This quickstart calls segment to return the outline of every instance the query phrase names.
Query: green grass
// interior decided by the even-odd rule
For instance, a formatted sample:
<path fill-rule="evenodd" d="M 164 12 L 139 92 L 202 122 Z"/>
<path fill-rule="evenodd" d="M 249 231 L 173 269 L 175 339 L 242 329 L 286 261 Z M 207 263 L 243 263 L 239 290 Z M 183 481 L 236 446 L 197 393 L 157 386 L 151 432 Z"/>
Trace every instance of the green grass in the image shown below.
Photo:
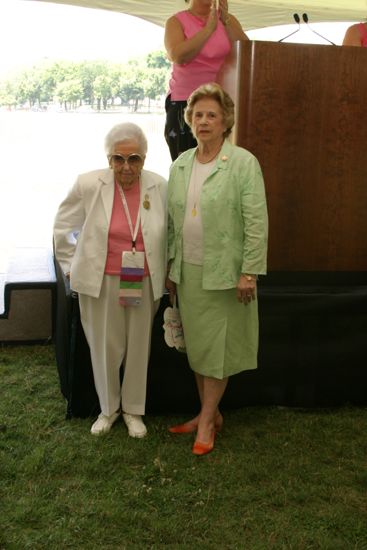
<path fill-rule="evenodd" d="M 191 453 L 192 435 L 176 436 L 167 433 L 167 426 L 183 417 L 151 416 L 146 418 L 149 434 L 143 441 L 129 438 L 122 422 L 118 422 L 106 437 L 96 438 L 90 435 L 91 419 L 65 420 L 66 404 L 60 392 L 53 348 L 49 346 L 11 347 L 0 348 L 1 399 L 0 404 L 0 550 L 49 549 L 114 549 L 243 549 L 247 550 L 280 549 L 321 549 L 336 550 L 367 549 L 367 410 L 359 408 L 318 410 L 254 407 L 225 412 L 225 427 L 218 437 L 214 452 L 205 457 L 196 457 Z"/>

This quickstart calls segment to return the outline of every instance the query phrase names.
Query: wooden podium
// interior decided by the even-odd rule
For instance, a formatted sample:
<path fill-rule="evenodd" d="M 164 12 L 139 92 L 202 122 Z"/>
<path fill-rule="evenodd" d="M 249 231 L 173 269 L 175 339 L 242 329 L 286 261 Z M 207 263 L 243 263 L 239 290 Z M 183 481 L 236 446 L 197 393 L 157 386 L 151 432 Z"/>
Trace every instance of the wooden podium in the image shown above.
<path fill-rule="evenodd" d="M 248 41 L 237 43 L 234 53 L 222 71 L 220 82 L 233 98 L 236 108 L 235 143 L 249 150 L 258 158 L 263 170 L 268 202 L 269 225 L 268 272 L 358 272 L 359 279 L 363 272 L 367 272 L 367 106 L 367 50 L 360 48 Z"/>

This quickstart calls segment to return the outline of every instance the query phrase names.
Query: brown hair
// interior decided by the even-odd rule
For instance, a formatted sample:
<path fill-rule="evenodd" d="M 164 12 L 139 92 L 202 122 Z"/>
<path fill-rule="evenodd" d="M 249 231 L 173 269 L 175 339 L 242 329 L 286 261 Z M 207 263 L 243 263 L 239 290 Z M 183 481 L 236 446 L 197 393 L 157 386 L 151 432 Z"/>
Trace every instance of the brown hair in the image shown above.
<path fill-rule="evenodd" d="M 205 98 L 210 98 L 217 101 L 222 110 L 224 124 L 227 129 L 223 134 L 224 137 L 228 137 L 234 124 L 234 104 L 229 94 L 225 91 L 217 83 L 209 83 L 201 86 L 193 91 L 187 101 L 187 106 L 185 110 L 184 117 L 186 122 L 191 128 L 193 112 L 194 107 L 197 102 L 198 101 Z"/>

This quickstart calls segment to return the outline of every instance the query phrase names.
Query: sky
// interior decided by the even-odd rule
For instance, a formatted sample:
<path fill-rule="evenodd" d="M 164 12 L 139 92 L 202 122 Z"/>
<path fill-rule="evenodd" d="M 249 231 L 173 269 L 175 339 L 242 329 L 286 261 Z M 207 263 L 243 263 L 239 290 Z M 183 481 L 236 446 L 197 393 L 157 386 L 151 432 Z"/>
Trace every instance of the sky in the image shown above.
<path fill-rule="evenodd" d="M 163 28 L 138 18 L 120 13 L 44 2 L 17 0 L 0 0 L 0 78 L 10 71 L 34 64 L 45 58 L 74 60 L 105 59 L 122 63 L 133 57 L 143 56 L 151 51 L 163 49 Z"/>
<path fill-rule="evenodd" d="M 129 59 L 145 55 L 151 51 L 163 49 L 163 28 L 138 18 L 115 12 L 27 0 L 0 0 L 0 78 L 5 78 L 14 72 L 42 61 L 46 58 L 74 60 L 105 59 L 123 63 Z M 251 40 L 278 40 L 297 28 L 296 24 L 247 32 Z M 329 24 L 310 24 L 311 28 L 322 34 L 337 44 L 340 44 L 349 23 Z M 326 43 L 309 30 L 306 25 L 302 23 L 301 30 L 288 40 L 289 42 Z"/>

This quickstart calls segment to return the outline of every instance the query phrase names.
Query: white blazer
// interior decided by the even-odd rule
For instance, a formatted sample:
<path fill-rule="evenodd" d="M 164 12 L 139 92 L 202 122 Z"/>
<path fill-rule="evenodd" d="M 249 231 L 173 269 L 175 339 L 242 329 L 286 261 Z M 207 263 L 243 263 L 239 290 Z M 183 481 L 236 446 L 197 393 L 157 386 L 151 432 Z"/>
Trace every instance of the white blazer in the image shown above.
<path fill-rule="evenodd" d="M 55 255 L 64 273 L 70 273 L 70 286 L 75 291 L 98 299 L 102 283 L 107 256 L 108 234 L 114 199 L 114 172 L 110 169 L 102 169 L 80 175 L 67 196 L 60 206 L 56 215 L 54 226 L 54 237 Z M 166 233 L 167 219 L 166 198 L 167 182 L 162 176 L 142 169 L 141 178 L 141 196 L 149 195 L 150 209 L 141 208 L 141 226 L 146 256 L 152 284 L 154 300 L 160 299 L 164 291 L 166 268 Z"/>

